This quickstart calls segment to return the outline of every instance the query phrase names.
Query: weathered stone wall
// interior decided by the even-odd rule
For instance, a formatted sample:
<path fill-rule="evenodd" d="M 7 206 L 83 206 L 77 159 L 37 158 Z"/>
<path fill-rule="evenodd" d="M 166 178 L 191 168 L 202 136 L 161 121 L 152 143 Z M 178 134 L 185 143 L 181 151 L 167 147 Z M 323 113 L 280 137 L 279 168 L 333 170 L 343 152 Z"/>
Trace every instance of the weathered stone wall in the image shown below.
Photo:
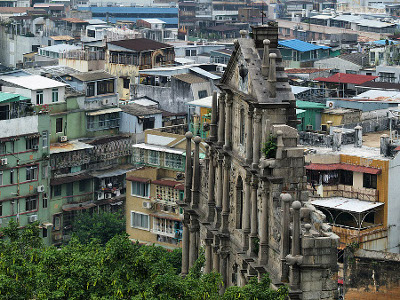
<path fill-rule="evenodd" d="M 389 253 L 360 249 L 354 252 L 347 249 L 344 256 L 344 288 L 346 300 L 358 299 L 369 300 L 379 300 L 400 299 L 400 254 Z"/>

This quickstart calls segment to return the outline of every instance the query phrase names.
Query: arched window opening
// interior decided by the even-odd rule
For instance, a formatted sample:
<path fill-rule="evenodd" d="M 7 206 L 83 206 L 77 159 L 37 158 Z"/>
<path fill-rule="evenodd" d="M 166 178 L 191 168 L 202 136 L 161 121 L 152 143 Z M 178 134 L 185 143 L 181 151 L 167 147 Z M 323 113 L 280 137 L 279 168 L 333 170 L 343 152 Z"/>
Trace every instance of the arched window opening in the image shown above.
<path fill-rule="evenodd" d="M 239 176 L 237 181 L 236 190 L 236 229 L 242 229 L 243 221 L 243 201 L 244 197 L 243 188 L 243 181 L 241 177 Z"/>

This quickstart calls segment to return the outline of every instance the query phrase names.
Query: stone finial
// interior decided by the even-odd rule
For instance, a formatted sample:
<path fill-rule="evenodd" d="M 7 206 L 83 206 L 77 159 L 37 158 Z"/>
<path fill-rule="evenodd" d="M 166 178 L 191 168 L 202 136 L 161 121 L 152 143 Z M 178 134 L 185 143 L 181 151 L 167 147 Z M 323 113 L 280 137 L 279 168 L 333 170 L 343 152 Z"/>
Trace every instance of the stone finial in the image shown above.
<path fill-rule="evenodd" d="M 312 233 L 311 235 L 310 231 L 312 227 L 312 225 L 308 223 L 304 225 L 305 230 L 306 232 L 305 231 L 305 236 L 312 236 Z"/>
<path fill-rule="evenodd" d="M 201 138 L 198 136 L 197 135 L 194 139 L 194 141 L 197 145 L 198 144 L 201 142 Z"/>
<path fill-rule="evenodd" d="M 270 53 L 269 56 L 270 63 L 269 64 L 269 72 L 268 79 L 270 95 L 271 98 L 276 98 L 276 61 L 277 55 L 274 53 Z"/>
<path fill-rule="evenodd" d="M 362 127 L 358 125 L 354 128 L 355 132 L 355 141 L 354 146 L 357 148 L 361 148 L 362 146 Z"/>
<path fill-rule="evenodd" d="M 386 134 L 382 134 L 380 138 L 380 154 L 386 157 L 387 156 L 389 156 L 389 149 L 390 139 L 388 135 Z"/>
<path fill-rule="evenodd" d="M 193 133 L 189 131 L 187 132 L 186 132 L 185 136 L 187 139 L 191 139 L 193 137 Z"/>
<path fill-rule="evenodd" d="M 246 38 L 247 36 L 247 31 L 245 30 L 240 30 L 240 33 L 239 31 L 241 38 Z"/>
<path fill-rule="evenodd" d="M 263 42 L 264 48 L 263 58 L 262 65 L 262 74 L 264 77 L 268 77 L 269 73 L 269 51 L 270 41 L 267 39 L 266 38 Z"/>
<path fill-rule="evenodd" d="M 281 193 L 280 196 L 281 201 L 286 202 L 291 202 L 292 200 L 292 196 L 290 194 L 286 193 Z"/>

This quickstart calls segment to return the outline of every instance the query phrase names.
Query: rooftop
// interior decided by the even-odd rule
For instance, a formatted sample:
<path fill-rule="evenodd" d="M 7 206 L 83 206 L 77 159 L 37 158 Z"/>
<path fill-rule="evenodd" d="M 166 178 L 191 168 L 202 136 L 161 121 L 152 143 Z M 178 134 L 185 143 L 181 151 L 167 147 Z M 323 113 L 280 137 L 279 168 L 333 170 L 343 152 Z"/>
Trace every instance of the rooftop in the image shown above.
<path fill-rule="evenodd" d="M 74 40 L 74 38 L 70 36 L 66 35 L 61 35 L 59 36 L 50 36 L 50 38 L 56 41 L 67 41 Z"/>
<path fill-rule="evenodd" d="M 296 100 L 296 104 L 297 108 L 304 109 L 320 109 L 322 110 L 326 108 L 327 107 L 323 104 L 314 102 L 306 101 Z"/>
<path fill-rule="evenodd" d="M 139 38 L 137 39 L 130 39 L 126 40 L 116 41 L 109 42 L 109 44 L 115 45 L 121 47 L 132 50 L 137 51 L 154 50 L 173 47 L 171 45 L 163 43 L 158 42 L 153 40 L 143 38 Z"/>
<path fill-rule="evenodd" d="M 44 89 L 60 87 L 67 86 L 67 84 L 45 77 L 38 75 L 29 75 L 27 76 L 22 76 L 18 77 L 10 76 L 2 76 L 1 75 L 0 80 L 13 84 L 20 86 L 27 89 L 34 90 L 40 90 Z"/>
<path fill-rule="evenodd" d="M 18 94 L 4 92 L 0 92 L 0 103 L 4 102 L 4 103 L 8 102 L 12 102 L 24 100 L 28 100 L 29 98 L 22 96 Z"/>
<path fill-rule="evenodd" d="M 147 19 L 141 19 L 144 21 L 151 24 L 164 24 L 167 23 L 159 19 L 153 18 L 149 18 Z"/>
<path fill-rule="evenodd" d="M 192 74 L 189 73 L 185 74 L 181 74 L 171 76 L 181 81 L 185 82 L 189 84 L 203 83 L 207 83 L 208 81 L 205 79 L 199 76 Z"/>
<path fill-rule="evenodd" d="M 368 90 L 368 91 L 361 93 L 351 99 L 360 100 L 364 100 L 382 102 L 400 103 L 400 91 L 396 91 L 378 90 Z"/>
<path fill-rule="evenodd" d="M 323 71 L 327 71 L 331 69 L 310 68 L 294 68 L 292 69 L 285 69 L 285 72 L 289 74 L 310 74 L 319 72 Z"/>
<path fill-rule="evenodd" d="M 315 199 L 310 202 L 314 205 L 321 206 L 327 208 L 336 209 L 346 211 L 360 213 L 372 209 L 376 208 L 384 204 L 384 203 L 375 202 L 349 198 L 339 197 L 333 197 L 331 198 Z"/>
<path fill-rule="evenodd" d="M 61 53 L 72 50 L 78 50 L 82 48 L 80 46 L 65 44 L 58 44 L 56 45 L 51 46 L 40 48 L 40 49 L 44 51 L 54 52 Z"/>
<path fill-rule="evenodd" d="M 121 105 L 120 107 L 122 110 L 124 112 L 131 115 L 140 117 L 142 116 L 158 114 L 162 114 L 162 111 L 156 108 L 151 107 L 147 106 L 143 106 L 135 103 L 131 103 L 126 105 Z"/>
<path fill-rule="evenodd" d="M 86 143 L 81 142 L 77 140 L 73 140 L 63 143 L 54 143 L 50 145 L 50 154 L 54 154 L 66 152 L 89 149 L 93 148 L 93 146 Z"/>
<path fill-rule="evenodd" d="M 299 51 L 300 52 L 304 52 L 321 49 L 329 49 L 332 47 L 323 46 L 321 45 L 317 45 L 309 43 L 296 39 L 292 39 L 290 40 L 286 40 L 280 41 L 278 42 L 279 46 L 288 48 Z"/>
<path fill-rule="evenodd" d="M 83 82 L 94 81 L 109 79 L 115 79 L 115 76 L 112 75 L 104 71 L 99 70 L 93 71 L 81 73 L 76 73 L 69 75 Z"/>
<path fill-rule="evenodd" d="M 319 77 L 314 79 L 315 81 L 328 82 L 335 83 L 356 84 L 362 84 L 369 81 L 375 80 L 378 76 L 363 75 L 353 74 L 342 73 L 338 73 L 326 78 L 324 77 Z"/>

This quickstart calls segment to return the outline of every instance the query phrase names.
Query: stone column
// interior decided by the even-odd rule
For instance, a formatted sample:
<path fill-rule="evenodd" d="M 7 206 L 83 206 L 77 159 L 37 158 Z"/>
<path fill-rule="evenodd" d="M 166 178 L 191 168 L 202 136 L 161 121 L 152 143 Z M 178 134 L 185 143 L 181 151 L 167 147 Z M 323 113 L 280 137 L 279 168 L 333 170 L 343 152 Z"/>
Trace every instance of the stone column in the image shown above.
<path fill-rule="evenodd" d="M 228 94 L 227 96 L 225 106 L 226 104 L 226 112 L 225 131 L 225 139 L 224 150 L 227 151 L 231 149 L 232 133 L 232 125 L 233 127 L 232 120 L 232 105 L 233 103 L 232 94 Z"/>
<path fill-rule="evenodd" d="M 213 93 L 212 104 L 212 111 L 210 129 L 210 135 L 209 137 L 210 141 L 214 142 L 217 141 L 217 100 L 218 102 L 217 96 L 217 92 L 215 92 Z"/>
<path fill-rule="evenodd" d="M 208 212 L 207 221 L 211 223 L 212 222 L 214 221 L 215 213 L 215 169 L 216 165 L 214 157 L 215 155 L 215 151 L 211 147 L 209 153 L 209 158 L 208 187 Z"/>
<path fill-rule="evenodd" d="M 189 237 L 190 239 L 189 232 L 189 225 L 188 227 L 189 220 L 189 216 L 185 212 L 184 216 L 183 223 L 182 246 L 182 266 L 181 273 L 184 277 L 188 274 L 189 268 L 189 250 L 190 244 Z"/>
<path fill-rule="evenodd" d="M 200 193 L 200 180 L 201 180 L 200 175 L 200 171 L 199 150 L 199 143 L 201 142 L 201 138 L 197 135 L 194 139 L 195 144 L 194 159 L 193 169 L 192 190 L 192 207 L 196 209 L 199 203 Z"/>
<path fill-rule="evenodd" d="M 185 134 L 186 140 L 186 153 L 185 174 L 185 186 L 184 197 L 184 201 L 186 204 L 190 204 L 191 200 L 191 196 L 192 178 L 193 174 L 192 165 L 191 147 L 191 143 L 193 135 L 190 131 Z"/>
<path fill-rule="evenodd" d="M 362 146 L 363 141 L 362 140 L 362 127 L 358 125 L 354 128 L 355 132 L 355 141 L 354 146 L 357 148 L 361 148 Z"/>
<path fill-rule="evenodd" d="M 262 184 L 262 196 L 261 194 L 262 201 L 262 207 L 260 224 L 259 233 L 260 238 L 259 251 L 259 264 L 263 265 L 267 264 L 268 256 L 268 213 L 269 209 L 268 204 L 269 196 L 268 183 L 265 179 Z"/>
<path fill-rule="evenodd" d="M 252 189 L 251 198 L 251 229 L 249 241 L 249 256 L 254 256 L 256 255 L 255 250 L 255 245 L 254 241 L 258 236 L 258 217 L 257 196 L 257 192 L 258 182 L 255 176 L 253 176 L 253 180 L 251 185 Z"/>
<path fill-rule="evenodd" d="M 197 233 L 199 229 L 199 226 L 198 221 L 193 215 L 191 219 L 190 230 L 189 249 L 189 268 L 191 268 L 194 264 L 198 257 L 197 240 Z"/>
<path fill-rule="evenodd" d="M 225 123 L 225 101 L 226 93 L 224 92 L 222 92 L 219 97 L 219 105 L 218 112 L 219 116 L 218 127 L 218 144 L 221 146 L 225 145 L 224 144 Z"/>
<path fill-rule="evenodd" d="M 212 267 L 214 272 L 220 272 L 220 261 L 219 250 L 219 246 L 217 245 L 213 247 L 213 260 Z"/>
<path fill-rule="evenodd" d="M 257 170 L 260 158 L 260 151 L 261 147 L 260 143 L 261 131 L 261 120 L 262 116 L 261 115 L 261 111 L 257 108 L 254 115 L 254 125 L 253 123 L 254 128 L 253 143 L 253 161 L 252 168 Z"/>
<path fill-rule="evenodd" d="M 251 221 L 250 223 L 251 217 L 251 176 L 246 176 L 245 180 L 244 193 L 244 199 L 243 220 L 243 251 L 247 251 L 249 247 L 249 235 L 251 228 Z"/>
<path fill-rule="evenodd" d="M 282 211 L 282 226 L 281 247 L 282 251 L 281 252 L 281 282 L 288 282 L 289 278 L 289 269 L 286 263 L 286 257 L 289 253 L 290 249 L 290 203 L 292 199 L 291 194 L 282 193 L 280 196 Z"/>
<path fill-rule="evenodd" d="M 205 247 L 205 273 L 207 274 L 211 272 L 212 270 L 212 264 L 213 260 L 212 253 L 212 247 L 211 245 L 213 241 L 211 238 L 206 238 L 205 241 L 206 246 Z"/>
<path fill-rule="evenodd" d="M 230 182 L 229 184 L 230 174 L 230 162 L 228 156 L 225 156 L 224 162 L 224 166 L 223 187 L 223 194 L 222 215 L 222 232 L 226 233 L 229 231 L 228 228 L 228 221 L 230 208 L 229 205 L 229 201 L 230 197 L 229 192 Z"/>
<path fill-rule="evenodd" d="M 228 282 L 228 274 L 227 270 L 228 260 L 228 252 L 224 252 L 226 251 L 222 252 L 221 253 L 221 261 L 220 272 L 222 277 L 223 283 L 223 284 L 220 290 L 220 294 L 223 295 L 226 289 Z"/>
<path fill-rule="evenodd" d="M 277 55 L 274 53 L 270 53 L 269 56 L 270 61 L 269 66 L 269 73 L 267 82 L 269 87 L 270 95 L 271 98 L 276 98 L 276 81 L 277 83 L 276 74 L 276 61 Z"/>
<path fill-rule="evenodd" d="M 292 205 L 293 211 L 293 225 L 292 248 L 292 254 L 293 260 L 290 264 L 290 286 L 292 290 L 300 290 L 300 273 L 299 264 L 301 261 L 300 251 L 301 247 L 300 234 L 301 234 L 300 229 L 301 231 L 300 225 L 301 227 L 300 220 L 300 213 L 301 203 L 298 201 L 294 201 Z"/>
<path fill-rule="evenodd" d="M 215 224 L 215 228 L 219 228 L 221 223 L 221 214 L 223 198 L 223 161 L 222 156 L 218 157 L 218 170 L 217 168 L 218 173 L 217 190 L 217 198 L 215 211 L 216 213 Z"/>
<path fill-rule="evenodd" d="M 261 71 L 262 69 L 262 74 L 264 77 L 268 77 L 269 75 L 269 48 L 270 42 L 268 39 L 264 39 L 266 40 L 263 40 L 264 50 L 263 55 L 262 66 Z"/>
<path fill-rule="evenodd" d="M 246 131 L 246 163 L 251 166 L 253 154 L 252 150 L 253 144 L 253 121 L 254 109 L 251 107 L 250 106 L 247 114 Z"/>

